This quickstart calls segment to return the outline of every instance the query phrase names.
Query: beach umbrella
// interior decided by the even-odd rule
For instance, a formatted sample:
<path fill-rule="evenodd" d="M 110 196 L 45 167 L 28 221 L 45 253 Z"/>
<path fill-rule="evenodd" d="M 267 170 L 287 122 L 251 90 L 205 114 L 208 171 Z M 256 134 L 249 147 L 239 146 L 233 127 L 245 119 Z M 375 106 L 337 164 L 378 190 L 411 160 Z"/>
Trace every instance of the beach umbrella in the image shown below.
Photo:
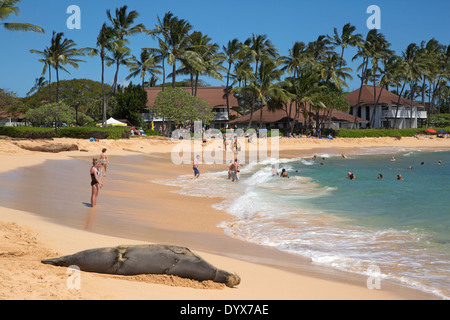
<path fill-rule="evenodd" d="M 433 129 L 430 128 L 425 131 L 432 133 L 436 133 L 437 132 Z"/>
<path fill-rule="evenodd" d="M 438 133 L 447 133 L 447 131 L 445 130 L 439 130 Z"/>

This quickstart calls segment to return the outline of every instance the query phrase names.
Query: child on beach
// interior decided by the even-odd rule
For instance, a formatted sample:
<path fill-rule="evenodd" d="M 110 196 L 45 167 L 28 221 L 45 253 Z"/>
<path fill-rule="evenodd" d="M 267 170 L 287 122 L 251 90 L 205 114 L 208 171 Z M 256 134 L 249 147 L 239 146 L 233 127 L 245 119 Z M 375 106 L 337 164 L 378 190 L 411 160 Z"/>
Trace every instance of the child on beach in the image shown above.
<path fill-rule="evenodd" d="M 102 188 L 103 186 L 99 179 L 99 170 L 101 165 L 100 161 L 97 160 L 99 159 L 93 159 L 93 161 L 92 166 L 90 170 L 91 182 L 91 189 L 92 187 L 91 194 L 91 207 L 95 207 L 98 196 L 99 188 Z"/>

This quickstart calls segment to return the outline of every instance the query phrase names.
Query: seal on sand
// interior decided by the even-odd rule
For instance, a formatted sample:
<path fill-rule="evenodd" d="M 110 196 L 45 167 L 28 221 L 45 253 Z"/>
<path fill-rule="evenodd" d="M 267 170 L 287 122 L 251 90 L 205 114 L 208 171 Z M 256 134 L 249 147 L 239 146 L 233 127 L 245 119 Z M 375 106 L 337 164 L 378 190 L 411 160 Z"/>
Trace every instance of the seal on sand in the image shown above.
<path fill-rule="evenodd" d="M 240 278 L 239 276 L 217 268 L 212 265 L 199 256 L 190 251 L 188 248 L 169 245 L 150 244 L 146 245 L 122 246 L 108 248 L 101 248 L 82 251 L 75 254 L 52 259 L 41 260 L 42 263 L 57 266 L 77 266 L 83 271 L 109 274 L 124 275 L 155 274 L 163 274 L 179 276 L 179 277 L 193 279 L 199 281 L 211 280 L 215 282 L 222 283 L 229 287 L 234 287 L 240 283 Z"/>

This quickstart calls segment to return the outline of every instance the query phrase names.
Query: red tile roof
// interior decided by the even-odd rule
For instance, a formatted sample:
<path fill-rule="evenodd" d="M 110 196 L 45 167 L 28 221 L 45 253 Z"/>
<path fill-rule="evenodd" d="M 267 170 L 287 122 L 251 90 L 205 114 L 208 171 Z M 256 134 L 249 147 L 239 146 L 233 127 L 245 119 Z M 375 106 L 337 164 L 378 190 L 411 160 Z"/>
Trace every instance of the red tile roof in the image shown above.
<path fill-rule="evenodd" d="M 359 106 L 374 106 L 374 85 L 364 85 L 361 90 L 360 102 Z M 378 105 L 397 105 L 399 96 L 391 92 L 386 89 L 381 90 L 381 95 L 378 102 Z M 360 88 L 348 94 L 344 97 L 349 103 L 353 107 L 357 106 Z M 410 100 L 402 98 L 400 98 L 400 105 L 410 106 Z M 377 100 L 380 93 L 381 87 L 377 86 L 375 88 L 375 96 Z M 413 101 L 413 106 L 420 106 L 421 104 Z"/>

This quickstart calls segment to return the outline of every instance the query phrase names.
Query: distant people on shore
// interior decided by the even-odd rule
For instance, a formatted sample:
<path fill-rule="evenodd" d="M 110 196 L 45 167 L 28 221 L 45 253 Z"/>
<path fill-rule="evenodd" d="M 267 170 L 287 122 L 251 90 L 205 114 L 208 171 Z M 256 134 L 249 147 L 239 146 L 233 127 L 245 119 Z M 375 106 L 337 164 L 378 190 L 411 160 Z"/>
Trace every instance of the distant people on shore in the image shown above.
<path fill-rule="evenodd" d="M 109 159 L 106 153 L 107 149 L 103 147 L 102 152 L 100 155 L 100 164 L 101 162 L 100 175 L 104 174 L 103 175 L 103 177 L 106 177 L 107 167 L 109 163 Z"/>
<path fill-rule="evenodd" d="M 200 174 L 199 165 L 199 161 L 200 157 L 198 154 L 194 159 L 193 163 L 194 177 L 199 178 Z"/>

